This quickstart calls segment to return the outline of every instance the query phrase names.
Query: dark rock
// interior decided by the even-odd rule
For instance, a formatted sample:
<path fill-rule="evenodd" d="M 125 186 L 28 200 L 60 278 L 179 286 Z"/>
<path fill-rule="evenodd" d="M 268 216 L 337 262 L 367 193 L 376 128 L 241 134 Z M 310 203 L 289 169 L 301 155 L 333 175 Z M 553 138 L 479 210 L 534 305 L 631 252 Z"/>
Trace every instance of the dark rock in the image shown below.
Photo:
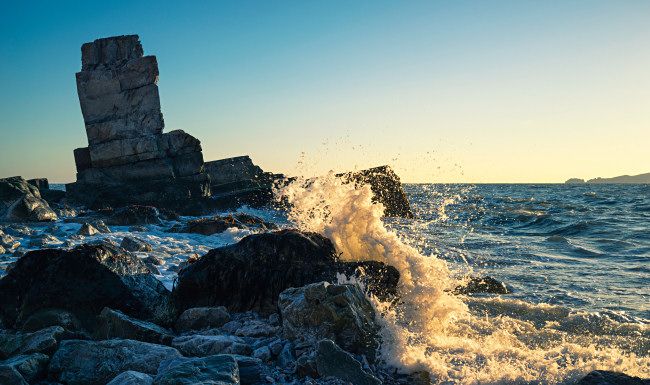
<path fill-rule="evenodd" d="M 319 374 L 317 369 L 315 357 L 307 355 L 301 355 L 296 361 L 296 365 L 295 371 L 297 376 L 301 378 L 307 377 L 318 378 Z"/>
<path fill-rule="evenodd" d="M 98 318 L 97 325 L 94 335 L 95 339 L 128 339 L 159 344 L 169 345 L 173 339 L 172 332 L 155 324 L 130 317 L 119 311 L 113 310 L 109 308 L 104 308 Z"/>
<path fill-rule="evenodd" d="M 154 224 L 160 224 L 161 222 L 159 210 L 155 207 L 151 206 L 133 205 L 117 209 L 105 222 L 110 225 L 127 226 L 133 225 Z"/>
<path fill-rule="evenodd" d="M 7 385 L 29 385 L 18 371 L 14 368 L 10 366 L 0 366 L 0 384 Z"/>
<path fill-rule="evenodd" d="M 42 353 L 49 354 L 53 353 L 61 340 L 70 336 L 62 327 L 57 326 L 53 326 L 31 333 L 13 333 L 0 331 L 0 359 L 7 358 L 12 356 L 21 354 Z"/>
<path fill-rule="evenodd" d="M 356 172 L 347 173 L 338 175 L 345 181 L 352 182 L 358 186 L 370 184 L 373 194 L 373 201 L 384 204 L 384 212 L 385 216 L 394 217 L 413 218 L 413 214 L 411 210 L 410 204 L 403 189 L 399 176 L 388 166 L 381 166 Z"/>
<path fill-rule="evenodd" d="M 57 219 L 56 213 L 52 210 L 47 202 L 41 198 L 40 192 L 38 188 L 30 184 L 21 177 L 13 177 L 9 178 L 0 179 L 0 220 L 11 221 L 53 221 Z"/>
<path fill-rule="evenodd" d="M 265 322 L 258 320 L 251 320 L 243 323 L 243 325 L 237 329 L 233 334 L 244 337 L 253 337 L 257 338 L 262 337 L 269 337 L 273 336 L 277 334 L 280 328 L 276 326 L 272 326 Z"/>
<path fill-rule="evenodd" d="M 249 235 L 236 244 L 212 250 L 195 262 L 185 267 L 179 272 L 178 281 L 173 293 L 174 298 L 180 309 L 207 306 L 226 306 L 229 310 L 237 312 L 251 310 L 269 314 L 275 312 L 278 294 L 289 287 L 298 287 L 310 283 L 324 281 L 335 281 L 338 272 L 352 273 L 357 272 L 365 266 L 374 266 L 367 269 L 366 275 L 371 277 L 368 288 L 372 292 L 395 292 L 399 275 L 394 268 L 377 262 L 368 263 L 362 262 L 349 263 L 339 262 L 331 241 L 315 233 L 303 233 L 293 230 L 283 230 L 279 232 Z M 382 282 L 385 287 L 373 287 L 372 282 Z"/>
<path fill-rule="evenodd" d="M 295 364 L 295 358 L 293 350 L 293 345 L 289 342 L 283 345 L 282 349 L 279 353 L 277 359 L 277 365 L 281 368 L 292 368 Z"/>
<path fill-rule="evenodd" d="M 47 189 L 49 189 L 49 182 L 47 178 L 36 178 L 34 179 L 30 179 L 26 181 L 40 190 Z"/>
<path fill-rule="evenodd" d="M 238 368 L 239 372 L 240 381 L 242 385 L 254 385 L 258 384 L 262 379 L 262 363 L 259 359 L 251 357 L 240 355 L 234 354 L 230 356 L 233 357 L 237 363 Z"/>
<path fill-rule="evenodd" d="M 216 216 L 209 218 L 202 218 L 191 220 L 184 224 L 175 226 L 170 229 L 171 232 L 190 233 L 196 233 L 204 235 L 210 235 L 223 232 L 229 228 L 236 227 L 242 229 L 257 229 L 264 230 L 277 229 L 277 225 L 266 222 L 259 218 L 241 213 L 224 216 Z"/>
<path fill-rule="evenodd" d="M 49 375 L 57 381 L 70 385 L 103 385 L 116 377 L 120 373 L 131 370 L 155 376 L 161 361 L 182 357 L 175 348 L 137 341 L 115 339 L 117 340 L 95 341 L 73 340 L 63 341 L 51 360 L 49 367 Z"/>
<path fill-rule="evenodd" d="M 336 345 L 333 341 L 325 339 L 320 341 L 317 348 L 316 363 L 317 371 L 321 377 L 335 377 L 350 383 L 357 385 L 382 385 L 381 381 L 371 374 L 363 370 L 361 363 L 355 360 L 353 356 Z"/>
<path fill-rule="evenodd" d="M 123 238 L 120 246 L 128 251 L 135 252 L 149 252 L 153 251 L 152 246 L 148 243 L 139 239 L 134 237 L 127 236 Z"/>
<path fill-rule="evenodd" d="M 95 227 L 88 223 L 84 223 L 79 230 L 77 234 L 87 236 L 91 236 L 96 235 L 100 233 Z"/>
<path fill-rule="evenodd" d="M 599 370 L 595 370 L 588 374 L 577 383 L 577 385 L 650 385 L 650 379 L 644 379 L 627 375 L 625 374 L 611 371 Z"/>
<path fill-rule="evenodd" d="M 283 322 L 283 332 L 285 338 L 292 340 L 316 341 L 325 338 L 331 339 L 348 351 L 355 353 L 362 353 L 374 360 L 375 353 L 379 343 L 377 334 L 379 327 L 375 321 L 375 313 L 371 304 L 357 285 L 339 285 L 322 282 L 298 288 L 291 288 L 281 292 L 278 304 Z"/>
<path fill-rule="evenodd" d="M 239 371 L 237 363 L 233 357 L 228 355 L 214 355 L 209 357 L 197 358 L 180 358 L 174 359 L 161 363 L 158 373 L 154 380 L 155 385 L 212 384 L 225 385 L 229 384 L 240 385 Z"/>
<path fill-rule="evenodd" d="M 493 294 L 507 294 L 511 293 L 505 284 L 489 276 L 483 277 L 470 277 L 466 284 L 459 286 L 454 289 L 454 294 L 488 293 Z"/>
<path fill-rule="evenodd" d="M 170 294 L 156 278 L 149 274 L 147 267 L 136 257 L 106 245 L 82 245 L 70 250 L 43 249 L 30 252 L 17 261 L 16 266 L 0 280 L 0 316 L 11 325 L 20 324 L 30 316 L 40 310 L 54 308 L 68 311 L 76 316 L 87 330 L 92 330 L 96 316 L 105 307 L 117 309 L 133 317 L 166 326 L 173 322 L 176 313 L 170 299 Z"/>
<path fill-rule="evenodd" d="M 42 309 L 37 311 L 25 319 L 19 329 L 25 332 L 32 332 L 53 326 L 59 326 L 70 331 L 81 331 L 82 327 L 78 319 L 71 313 L 67 311 L 59 309 Z"/>
<path fill-rule="evenodd" d="M 63 242 L 57 238 L 49 234 L 42 234 L 35 237 L 30 240 L 29 248 L 40 248 L 48 246 L 52 247 L 54 246 L 63 244 Z"/>
<path fill-rule="evenodd" d="M 153 378 L 147 374 L 134 371 L 126 371 L 117 376 L 111 381 L 106 385 L 151 385 L 153 382 Z"/>
<path fill-rule="evenodd" d="M 263 346 L 258 348 L 253 351 L 252 356 L 259 359 L 263 362 L 267 362 L 271 360 L 272 356 L 272 354 L 268 346 Z"/>
<path fill-rule="evenodd" d="M 185 311 L 180 315 L 176 322 L 175 327 L 178 332 L 184 332 L 192 330 L 198 330 L 216 328 L 221 327 L 230 320 L 230 316 L 226 308 L 222 306 L 218 307 L 210 307 L 192 308 Z"/>
<path fill-rule="evenodd" d="M 189 335 L 174 338 L 171 345 L 182 353 L 187 356 L 194 356 L 203 357 L 218 354 L 230 354 L 249 355 L 252 353 L 252 349 L 242 338 L 228 335 Z"/>
<path fill-rule="evenodd" d="M 56 207 L 57 205 L 61 205 L 65 207 L 63 201 L 66 196 L 66 192 L 61 190 L 47 189 L 41 189 L 40 191 L 42 199 L 46 200 L 51 207 Z M 71 208 L 66 208 L 69 210 Z"/>
<path fill-rule="evenodd" d="M 25 381 L 32 383 L 44 377 L 49 360 L 47 355 L 39 353 L 35 353 L 30 355 L 19 355 L 3 361 L 0 361 L 0 368 L 10 368 L 15 369 Z M 1 381 L 1 376 L 0 375 L 0 383 L 4 384 L 6 383 Z"/>

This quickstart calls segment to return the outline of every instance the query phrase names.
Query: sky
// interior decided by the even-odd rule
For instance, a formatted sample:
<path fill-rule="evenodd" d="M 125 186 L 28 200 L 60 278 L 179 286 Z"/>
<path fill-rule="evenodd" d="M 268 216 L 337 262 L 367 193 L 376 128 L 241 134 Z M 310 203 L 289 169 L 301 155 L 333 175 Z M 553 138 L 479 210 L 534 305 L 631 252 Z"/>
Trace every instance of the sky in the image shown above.
<path fill-rule="evenodd" d="M 0 176 L 48 177 L 52 182 L 69 182 L 75 179 L 73 149 L 88 145 L 76 91 L 75 72 L 80 70 L 80 46 L 85 42 L 114 35 L 139 34 L 146 55 L 157 55 L 160 72 L 159 86 L 166 131 L 182 129 L 201 140 L 205 161 L 247 154 L 265 170 L 290 174 L 319 175 L 329 170 L 344 171 L 390 164 L 405 182 L 441 182 L 520 183 L 562 182 L 570 177 L 591 178 L 650 172 L 650 2 L 646 1 L 225 1 L 115 1 L 107 2 L 77 1 L 1 2 L 0 27 Z"/>

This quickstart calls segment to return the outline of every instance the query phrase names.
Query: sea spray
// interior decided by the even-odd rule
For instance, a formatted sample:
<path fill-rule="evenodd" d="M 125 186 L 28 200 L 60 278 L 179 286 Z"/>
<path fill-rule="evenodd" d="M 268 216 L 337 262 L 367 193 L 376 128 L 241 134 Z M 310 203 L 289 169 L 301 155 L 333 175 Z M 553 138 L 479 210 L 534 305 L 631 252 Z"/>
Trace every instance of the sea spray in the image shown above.
<path fill-rule="evenodd" d="M 383 206 L 372 202 L 371 187 L 345 183 L 331 173 L 325 176 L 308 180 L 299 179 L 277 190 L 277 196 L 290 204 L 289 219 L 302 230 L 318 232 L 331 239 L 343 260 L 379 260 L 395 267 L 400 271 L 399 304 L 383 303 L 375 298 L 371 298 L 378 311 L 382 332 L 381 356 L 385 363 L 404 371 L 427 370 L 437 382 L 449 381 L 460 384 L 509 383 L 569 383 L 590 370 L 599 369 L 615 370 L 642 377 L 650 377 L 650 360 L 647 343 L 650 339 L 650 331 L 647 325 L 618 323 L 599 333 L 587 333 L 590 327 L 567 329 L 564 320 L 577 318 L 566 314 L 537 323 L 537 313 L 547 315 L 548 305 L 542 304 L 514 303 L 518 311 L 498 313 L 472 310 L 479 304 L 490 306 L 489 300 L 466 298 L 452 295 L 450 290 L 458 284 L 446 262 L 434 255 L 425 256 L 385 227 L 382 220 Z M 633 331 L 618 335 L 617 329 Z"/>

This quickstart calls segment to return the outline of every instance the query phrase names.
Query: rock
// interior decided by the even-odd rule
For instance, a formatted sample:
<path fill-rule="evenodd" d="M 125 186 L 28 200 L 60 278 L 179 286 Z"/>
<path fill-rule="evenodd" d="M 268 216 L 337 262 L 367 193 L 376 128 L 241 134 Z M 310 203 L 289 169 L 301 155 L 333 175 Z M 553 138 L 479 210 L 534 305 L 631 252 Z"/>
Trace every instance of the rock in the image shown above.
<path fill-rule="evenodd" d="M 0 372 L 2 372 L 2 368 L 11 368 L 17 371 L 25 381 L 32 383 L 44 377 L 49 360 L 47 355 L 39 353 L 28 355 L 19 355 L 3 361 L 0 361 Z M 5 383 L 0 380 L 0 383 L 4 384 Z"/>
<path fill-rule="evenodd" d="M 240 385 L 239 371 L 237 363 L 233 357 L 228 355 L 214 355 L 209 357 L 197 358 L 179 358 L 163 362 L 160 366 L 159 372 L 153 381 L 157 385 L 209 384 L 222 385 L 232 384 L 235 385 Z"/>
<path fill-rule="evenodd" d="M 21 246 L 20 242 L 16 241 L 11 235 L 5 234 L 0 234 L 0 246 L 1 246 L 6 250 L 5 252 L 9 251 L 10 252 L 16 249 Z"/>
<path fill-rule="evenodd" d="M 178 282 L 173 293 L 174 299 L 180 309 L 207 306 L 225 306 L 231 311 L 239 312 L 251 310 L 267 314 L 277 312 L 277 299 L 280 292 L 290 287 L 298 287 L 310 283 L 324 281 L 335 281 L 338 272 L 353 276 L 365 267 L 369 291 L 377 293 L 395 293 L 399 275 L 395 269 L 379 262 L 339 262 L 333 245 L 331 241 L 315 233 L 304 233 L 294 230 L 283 230 L 278 232 L 249 235 L 236 244 L 212 250 L 195 262 L 183 268 L 178 275 Z"/>
<path fill-rule="evenodd" d="M 57 326 L 53 326 L 31 333 L 13 333 L 0 331 L 0 359 L 7 358 L 15 355 L 22 354 L 40 353 L 51 354 L 57 347 L 61 339 L 68 337 L 68 335 L 62 327 Z"/>
<path fill-rule="evenodd" d="M 175 327 L 178 332 L 184 332 L 192 330 L 199 330 L 220 327 L 230 321 L 230 315 L 225 307 L 222 306 L 218 307 L 208 307 L 192 308 L 185 311 L 177 319 Z"/>
<path fill-rule="evenodd" d="M 153 379 L 150 375 L 130 370 L 122 373 L 109 382 L 107 385 L 150 385 L 153 383 Z"/>
<path fill-rule="evenodd" d="M 263 346 L 259 348 L 254 350 L 252 356 L 259 359 L 264 362 L 267 362 L 271 360 L 272 356 L 272 354 L 268 346 Z"/>
<path fill-rule="evenodd" d="M 146 242 L 134 237 L 127 236 L 123 238 L 120 246 L 128 251 L 135 252 L 149 252 L 153 251 L 152 246 Z"/>
<path fill-rule="evenodd" d="M 132 205 L 115 210 L 114 213 L 105 222 L 110 225 L 128 226 L 132 225 L 155 224 L 160 224 L 161 222 L 159 210 L 155 207 L 151 206 L 135 205 Z"/>
<path fill-rule="evenodd" d="M 26 332 L 32 332 L 53 326 L 59 326 L 70 331 L 81 331 L 82 327 L 78 319 L 71 313 L 67 311 L 59 309 L 41 309 L 29 316 L 20 326 L 20 330 Z"/>
<path fill-rule="evenodd" d="M 203 218 L 195 219 L 181 225 L 174 226 L 170 230 L 171 232 L 194 233 L 205 235 L 210 235 L 223 232 L 229 228 L 252 229 L 257 229 L 262 230 L 277 229 L 277 225 L 266 222 L 259 218 L 249 215 L 240 213 L 238 214 L 231 214 L 227 216 L 216 216 L 209 218 Z"/>
<path fill-rule="evenodd" d="M 17 261 L 16 265 L 7 275 L 0 279 L 0 317 L 11 325 L 20 324 L 30 316 L 40 310 L 53 308 L 65 310 L 75 315 L 86 329 L 93 330 L 96 317 L 105 306 L 122 311 L 127 315 L 166 326 L 173 322 L 176 312 L 170 300 L 170 294 L 160 281 L 150 275 L 146 266 L 138 258 L 107 245 L 81 245 L 71 250 L 45 249 L 30 252 Z"/>
<path fill-rule="evenodd" d="M 8 234 L 19 237 L 28 236 L 34 235 L 35 231 L 31 228 L 21 224 L 13 223 L 11 224 L 5 228 L 5 230 Z"/>
<path fill-rule="evenodd" d="M 381 166 L 356 172 L 341 174 L 337 175 L 345 181 L 354 183 L 358 186 L 369 184 L 373 193 L 373 201 L 384 204 L 384 212 L 385 216 L 394 217 L 413 218 L 413 214 L 411 210 L 410 204 L 402 187 L 400 179 L 389 166 Z"/>
<path fill-rule="evenodd" d="M 321 377 L 335 377 L 350 383 L 357 385 L 382 385 L 381 381 L 371 374 L 363 370 L 361 363 L 354 359 L 352 355 L 338 347 L 333 341 L 325 339 L 320 341 L 317 348 L 316 363 L 317 371 Z"/>
<path fill-rule="evenodd" d="M 104 308 L 98 318 L 97 327 L 94 334 L 96 339 L 128 339 L 159 344 L 169 345 L 173 338 L 172 332 L 157 325 L 150 322 L 143 321 L 130 317 L 119 311 L 113 310 L 109 308 Z"/>
<path fill-rule="evenodd" d="M 111 233 L 111 231 L 109 227 L 105 224 L 103 220 L 95 220 L 91 222 L 93 226 L 94 227 L 102 233 Z"/>
<path fill-rule="evenodd" d="M 29 385 L 22 376 L 15 368 L 8 366 L 0 366 L 0 384 L 7 385 Z"/>
<path fill-rule="evenodd" d="M 11 221 L 52 221 L 57 220 L 57 216 L 46 201 L 42 199 L 38 188 L 30 184 L 21 177 L 13 177 L 9 178 L 0 179 L 0 220 Z"/>
<path fill-rule="evenodd" d="M 88 223 L 84 223 L 81 227 L 77 234 L 87 236 L 91 236 L 96 235 L 100 233 L 95 227 Z"/>
<path fill-rule="evenodd" d="M 229 354 L 250 355 L 253 349 L 242 339 L 236 336 L 224 335 L 189 335 L 174 338 L 171 345 L 187 356 L 194 356 L 203 357 L 218 354 Z"/>
<path fill-rule="evenodd" d="M 283 322 L 283 333 L 285 338 L 292 340 L 300 339 L 308 341 L 315 341 L 325 338 L 333 340 L 344 349 L 350 352 L 364 354 L 374 360 L 376 350 L 378 346 L 378 326 L 375 321 L 375 313 L 371 304 L 357 285 L 339 285 L 322 282 L 296 288 L 291 288 L 281 292 L 278 304 Z"/>
<path fill-rule="evenodd" d="M 49 367 L 49 376 L 57 381 L 70 385 L 94 384 L 101 385 L 105 384 L 123 372 L 128 371 L 135 371 L 151 375 L 155 375 L 161 362 L 172 359 L 181 357 L 180 353 L 174 348 L 137 341 L 115 339 L 102 341 L 68 340 L 61 343 L 59 348 L 52 357 Z"/>
<path fill-rule="evenodd" d="M 295 365 L 295 369 L 296 375 L 301 378 L 307 377 L 318 378 L 319 375 L 316 364 L 315 357 L 313 357 L 308 355 L 304 355 L 299 357 L 296 361 Z"/>
<path fill-rule="evenodd" d="M 7 252 L 3 246 L 1 244 L 0 247 L 0 254 L 4 254 L 7 253 Z"/>
<path fill-rule="evenodd" d="M 275 340 L 268 345 L 270 351 L 273 356 L 276 356 L 280 354 L 285 344 L 283 342 L 279 340 Z"/>
<path fill-rule="evenodd" d="M 282 349 L 278 355 L 277 361 L 277 365 L 281 368 L 289 368 L 295 365 L 295 359 L 293 351 L 293 347 L 291 343 L 287 343 L 283 345 Z"/>
<path fill-rule="evenodd" d="M 239 355 L 230 355 L 236 360 L 239 372 L 240 381 L 242 385 L 254 385 L 258 384 L 261 380 L 262 376 L 262 361 L 256 358 Z"/>
<path fill-rule="evenodd" d="M 27 180 L 28 183 L 34 186 L 40 190 L 47 189 L 49 189 L 49 182 L 47 178 L 34 178 L 36 179 L 31 179 Z"/>
<path fill-rule="evenodd" d="M 650 385 L 650 379 L 643 379 L 616 372 L 603 370 L 596 370 L 589 373 L 576 384 L 579 385 Z"/>
<path fill-rule="evenodd" d="M 489 276 L 483 277 L 470 277 L 467 283 L 459 286 L 454 289 L 454 294 L 488 293 L 495 294 L 507 294 L 511 293 L 505 284 Z"/>
<path fill-rule="evenodd" d="M 257 320 L 246 321 L 240 328 L 238 328 L 235 332 L 236 335 L 244 337 L 268 337 L 276 335 L 279 331 L 279 327 L 273 326 L 261 321 Z"/>
<path fill-rule="evenodd" d="M 61 245 L 64 243 L 57 238 L 49 234 L 42 234 L 35 237 L 30 240 L 29 247 L 34 248 L 51 247 Z"/>
<path fill-rule="evenodd" d="M 65 216 L 75 216 L 77 211 L 68 206 L 64 203 L 64 199 L 67 195 L 65 191 L 52 189 L 40 189 L 41 197 L 53 208 L 54 208 L 58 215 L 59 210 L 66 214 Z"/>

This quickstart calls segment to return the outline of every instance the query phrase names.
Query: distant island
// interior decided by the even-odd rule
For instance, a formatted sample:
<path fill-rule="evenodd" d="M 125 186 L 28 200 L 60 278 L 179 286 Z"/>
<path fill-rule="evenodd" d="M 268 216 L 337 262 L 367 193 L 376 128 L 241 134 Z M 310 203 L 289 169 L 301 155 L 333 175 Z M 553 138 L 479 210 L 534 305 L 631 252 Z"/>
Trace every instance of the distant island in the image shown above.
<path fill-rule="evenodd" d="M 650 184 L 650 173 L 641 174 L 632 176 L 628 175 L 624 175 L 610 178 L 603 178 L 599 177 L 594 179 L 591 179 L 586 181 L 578 178 L 573 178 L 569 179 L 564 183 L 569 184 L 592 183 L 609 184 Z"/>

